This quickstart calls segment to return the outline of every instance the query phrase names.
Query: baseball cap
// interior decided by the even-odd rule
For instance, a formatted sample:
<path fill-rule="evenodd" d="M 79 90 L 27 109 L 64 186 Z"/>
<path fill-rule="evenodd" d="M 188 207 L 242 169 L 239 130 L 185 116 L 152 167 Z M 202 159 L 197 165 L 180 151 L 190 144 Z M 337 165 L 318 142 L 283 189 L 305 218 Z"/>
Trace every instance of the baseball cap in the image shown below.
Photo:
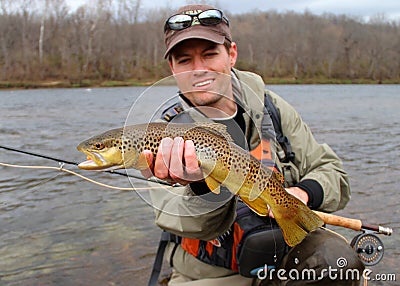
<path fill-rule="evenodd" d="M 166 51 L 163 58 L 167 58 L 168 55 L 175 46 L 185 40 L 190 39 L 203 39 L 219 44 L 223 44 L 226 39 L 231 42 L 232 40 L 231 32 L 228 23 L 222 20 L 219 24 L 215 25 L 203 25 L 199 23 L 193 24 L 187 28 L 180 30 L 173 30 L 166 28 L 164 32 Z M 179 14 L 196 15 L 204 11 L 217 8 L 209 5 L 187 5 L 179 8 L 177 12 L 171 16 Z"/>

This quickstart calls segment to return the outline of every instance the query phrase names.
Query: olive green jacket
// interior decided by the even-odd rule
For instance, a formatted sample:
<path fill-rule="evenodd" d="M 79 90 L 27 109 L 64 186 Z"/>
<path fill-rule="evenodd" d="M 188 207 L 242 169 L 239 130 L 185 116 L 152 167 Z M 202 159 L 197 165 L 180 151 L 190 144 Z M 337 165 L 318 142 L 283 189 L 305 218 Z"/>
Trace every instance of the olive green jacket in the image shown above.
<path fill-rule="evenodd" d="M 278 166 L 284 170 L 286 187 L 292 186 L 303 180 L 310 179 L 317 181 L 323 189 L 323 201 L 318 210 L 332 212 L 344 208 L 350 198 L 350 192 L 348 178 L 343 168 L 340 160 L 328 145 L 317 143 L 308 127 L 302 120 L 299 114 L 289 104 L 276 94 L 265 89 L 265 85 L 261 77 L 253 73 L 233 70 L 233 84 L 241 90 L 241 97 L 236 99 L 245 111 L 244 117 L 246 125 L 246 136 L 250 149 L 256 148 L 260 141 L 260 131 L 264 105 L 264 92 L 269 94 L 281 115 L 281 125 L 283 133 L 290 140 L 295 156 L 295 161 L 285 164 L 277 161 Z M 156 211 L 156 224 L 163 229 L 180 236 L 205 240 L 211 240 L 226 232 L 234 222 L 235 217 L 236 201 L 227 196 L 224 200 L 217 201 L 203 196 L 196 196 L 189 186 L 163 190 L 151 191 L 151 199 Z M 173 263 L 176 270 L 194 279 L 198 279 L 206 277 L 217 277 L 232 274 L 230 270 L 205 264 L 179 248 L 175 253 Z M 273 151 L 278 152 L 282 151 L 278 144 Z"/>

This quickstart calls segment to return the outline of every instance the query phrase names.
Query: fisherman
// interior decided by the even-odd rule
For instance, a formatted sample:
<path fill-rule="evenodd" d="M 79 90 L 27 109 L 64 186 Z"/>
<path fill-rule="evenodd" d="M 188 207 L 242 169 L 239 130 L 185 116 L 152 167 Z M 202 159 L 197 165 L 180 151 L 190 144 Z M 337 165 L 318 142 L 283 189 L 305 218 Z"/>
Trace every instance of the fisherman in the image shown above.
<path fill-rule="evenodd" d="M 317 143 L 310 130 L 293 107 L 276 94 L 266 89 L 260 76 L 234 68 L 238 55 L 237 45 L 232 38 L 229 21 L 222 11 L 208 5 L 188 5 L 181 8 L 166 20 L 164 30 L 166 49 L 165 55 L 180 90 L 180 102 L 165 112 L 164 119 L 174 122 L 197 121 L 196 116 L 205 117 L 228 126 L 228 130 L 237 144 L 252 151 L 258 150 L 266 137 L 261 132 L 266 115 L 265 108 L 272 104 L 271 116 L 278 114 L 280 134 L 282 144 L 263 144 L 261 153 L 273 161 L 272 167 L 284 174 L 286 191 L 299 199 L 314 210 L 333 212 L 345 207 L 350 198 L 349 182 L 340 160 L 328 145 Z M 273 226 L 273 217 L 266 221 L 271 223 L 269 251 L 272 257 L 265 257 L 268 266 L 287 271 L 266 279 L 267 267 L 264 272 L 253 268 L 254 278 L 242 276 L 238 267 L 238 244 L 244 241 L 235 241 L 240 200 L 224 190 L 218 195 L 211 193 L 202 176 L 192 140 L 163 138 L 155 159 L 150 152 L 144 152 L 150 164 L 149 169 L 142 172 L 145 177 L 153 176 L 184 186 L 175 188 L 171 191 L 151 191 L 152 200 L 156 210 L 156 224 L 166 232 L 169 241 L 166 247 L 166 256 L 173 270 L 168 285 L 172 286 L 219 285 L 304 285 L 308 284 L 323 285 L 359 285 L 359 281 L 339 275 L 339 270 L 343 273 L 348 269 L 356 269 L 362 272 L 364 266 L 344 239 L 324 229 L 313 231 L 297 246 L 290 248 L 281 241 L 281 237 Z M 315 277 L 301 277 L 303 269 L 316 272 Z M 286 275 L 294 268 L 299 275 Z M 246 268 L 246 261 L 239 268 Z M 340 258 L 346 263 L 339 265 Z M 269 241 L 267 236 L 263 241 Z"/>

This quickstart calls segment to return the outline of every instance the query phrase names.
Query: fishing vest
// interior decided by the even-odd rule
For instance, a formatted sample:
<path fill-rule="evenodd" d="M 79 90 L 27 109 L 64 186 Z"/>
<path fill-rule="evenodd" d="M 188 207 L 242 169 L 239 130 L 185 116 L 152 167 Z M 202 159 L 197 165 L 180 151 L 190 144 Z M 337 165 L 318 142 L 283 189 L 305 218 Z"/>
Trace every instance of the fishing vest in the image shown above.
<path fill-rule="evenodd" d="M 253 276 L 252 271 L 258 267 L 266 265 L 278 265 L 286 252 L 287 248 L 280 230 L 274 219 L 267 217 L 260 217 L 252 211 L 239 199 L 236 211 L 236 220 L 229 230 L 214 240 L 206 241 L 182 237 L 178 239 L 174 239 L 177 243 L 176 247 L 180 244 L 184 250 L 201 261 L 211 265 L 223 267 L 238 272 L 243 276 L 249 277 Z M 285 154 L 277 155 L 282 162 L 292 161 L 294 157 L 288 138 L 282 134 L 282 130 L 280 124 L 280 116 L 279 112 L 274 105 L 269 95 L 265 94 L 264 99 L 264 115 L 261 126 L 262 137 L 258 146 L 250 151 L 252 155 L 265 165 L 275 171 L 278 171 L 272 161 L 271 142 L 271 135 L 273 133 Z M 182 106 L 178 103 L 163 112 L 163 120 L 170 121 L 183 111 Z"/>

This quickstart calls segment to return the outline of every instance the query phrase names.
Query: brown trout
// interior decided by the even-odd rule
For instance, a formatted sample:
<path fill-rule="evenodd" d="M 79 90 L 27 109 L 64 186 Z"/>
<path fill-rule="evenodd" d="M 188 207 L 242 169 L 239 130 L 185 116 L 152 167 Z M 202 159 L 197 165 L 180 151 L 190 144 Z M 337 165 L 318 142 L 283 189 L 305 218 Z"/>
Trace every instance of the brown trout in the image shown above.
<path fill-rule="evenodd" d="M 294 246 L 300 243 L 309 232 L 323 225 L 323 221 L 312 211 L 298 199 L 286 192 L 283 185 L 283 176 L 279 173 L 271 170 L 262 164 L 248 152 L 235 144 L 226 130 L 226 126 L 216 123 L 172 124 L 165 123 L 151 123 L 127 126 L 123 128 L 114 129 L 93 137 L 79 144 L 78 150 L 86 154 L 89 160 L 79 164 L 80 169 L 97 170 L 125 168 L 134 168 L 140 170 L 148 168 L 146 158 L 141 152 L 146 149 L 151 151 L 155 158 L 161 139 L 167 137 L 181 137 L 185 140 L 193 140 L 197 157 L 207 185 L 214 193 L 219 193 L 220 186 L 224 186 L 232 193 L 239 196 L 253 211 L 262 216 L 267 216 L 270 208 L 283 233 L 286 243 L 290 246 Z"/>

